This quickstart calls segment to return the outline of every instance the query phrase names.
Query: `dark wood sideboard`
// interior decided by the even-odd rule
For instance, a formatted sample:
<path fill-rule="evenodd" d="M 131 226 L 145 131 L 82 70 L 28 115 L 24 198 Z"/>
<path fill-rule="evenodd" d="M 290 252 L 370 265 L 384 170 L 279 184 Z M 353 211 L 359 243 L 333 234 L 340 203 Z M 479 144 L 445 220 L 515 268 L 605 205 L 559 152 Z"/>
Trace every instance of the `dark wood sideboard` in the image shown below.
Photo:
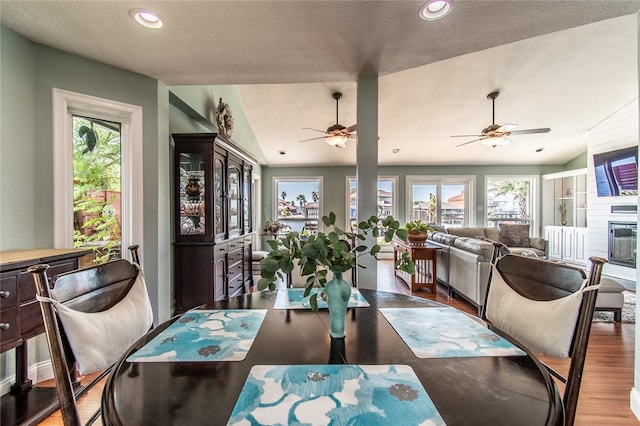
<path fill-rule="evenodd" d="M 39 392 L 33 386 L 28 374 L 28 361 L 27 340 L 44 332 L 41 310 L 35 298 L 35 285 L 31 274 L 26 272 L 30 266 L 43 263 L 50 265 L 47 273 L 49 277 L 65 272 L 92 265 L 92 249 L 32 249 L 0 252 L 0 353 L 15 349 L 15 381 L 9 393 L 1 397 L 1 424 L 25 425 L 38 423 L 58 403 L 54 387 L 47 392 Z"/>

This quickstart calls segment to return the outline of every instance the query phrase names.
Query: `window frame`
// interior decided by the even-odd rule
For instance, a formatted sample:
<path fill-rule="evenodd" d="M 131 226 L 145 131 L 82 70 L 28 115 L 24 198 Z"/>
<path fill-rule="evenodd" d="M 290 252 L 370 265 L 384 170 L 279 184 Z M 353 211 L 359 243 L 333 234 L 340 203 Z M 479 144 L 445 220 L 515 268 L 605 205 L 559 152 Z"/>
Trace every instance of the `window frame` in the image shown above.
<path fill-rule="evenodd" d="M 475 201 L 476 175 L 407 175 L 405 178 L 406 202 L 405 211 L 405 219 L 407 222 L 412 220 L 413 202 L 413 184 L 420 184 L 436 185 L 437 189 L 436 200 L 437 200 L 436 213 L 439 223 L 441 214 L 442 190 L 442 185 L 463 185 L 465 188 L 464 213 L 465 212 L 462 226 L 466 227 L 475 225 L 475 209 L 473 208 Z"/>
<path fill-rule="evenodd" d="M 530 180 L 530 195 L 529 193 L 530 204 L 529 208 L 530 214 L 529 223 L 530 235 L 537 238 L 540 234 L 539 230 L 540 216 L 539 207 L 540 175 L 524 175 L 510 174 L 508 175 L 485 175 L 485 195 L 484 216 L 483 220 L 484 226 L 488 226 L 489 202 L 489 196 L 488 192 L 489 188 L 489 182 L 491 179 L 498 180 Z"/>
<path fill-rule="evenodd" d="M 392 175 L 379 175 L 377 179 L 378 184 L 380 180 L 390 180 L 392 184 L 392 210 L 391 214 L 394 218 L 398 218 L 398 187 L 399 177 Z M 348 175 L 345 179 L 346 185 L 345 194 L 345 229 L 350 229 L 350 198 L 350 182 L 355 181 L 357 186 L 357 177 L 353 175 Z M 356 219 L 357 217 L 357 202 L 356 204 Z"/>
<path fill-rule="evenodd" d="M 264 218 L 264 220 L 280 220 L 278 213 L 278 201 L 279 197 L 278 186 L 280 182 L 318 182 L 319 202 L 318 209 L 319 207 L 318 230 L 321 230 L 323 226 L 322 220 L 323 204 L 323 176 L 306 176 L 302 177 L 282 176 L 274 176 L 272 180 L 272 185 L 273 194 L 272 201 L 273 203 L 272 218 Z"/>
<path fill-rule="evenodd" d="M 72 136 L 73 132 L 72 115 L 80 115 L 103 119 L 121 123 L 121 211 L 122 215 L 121 232 L 121 243 L 123 257 L 126 257 L 126 248 L 133 244 L 140 244 L 143 240 L 143 176 L 141 164 L 143 164 L 143 152 L 142 107 L 56 88 L 52 88 L 52 108 L 54 183 L 54 248 L 73 248 L 73 165 Z"/>

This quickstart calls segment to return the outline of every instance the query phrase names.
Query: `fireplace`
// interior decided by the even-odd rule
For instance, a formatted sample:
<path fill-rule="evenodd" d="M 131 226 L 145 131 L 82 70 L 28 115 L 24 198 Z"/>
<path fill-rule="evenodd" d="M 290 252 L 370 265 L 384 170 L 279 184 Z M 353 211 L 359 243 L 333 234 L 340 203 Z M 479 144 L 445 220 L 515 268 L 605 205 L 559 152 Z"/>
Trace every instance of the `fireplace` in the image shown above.
<path fill-rule="evenodd" d="M 611 221 L 608 226 L 609 232 L 609 264 L 618 265 L 634 268 L 636 267 L 636 244 L 637 222 L 615 222 Z"/>

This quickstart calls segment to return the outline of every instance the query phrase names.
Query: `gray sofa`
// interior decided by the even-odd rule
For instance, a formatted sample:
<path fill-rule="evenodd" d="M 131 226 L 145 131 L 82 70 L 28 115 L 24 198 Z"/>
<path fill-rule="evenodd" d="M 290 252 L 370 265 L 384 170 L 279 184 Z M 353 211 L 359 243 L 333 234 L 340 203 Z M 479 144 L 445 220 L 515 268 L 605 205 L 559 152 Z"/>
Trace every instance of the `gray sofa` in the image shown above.
<path fill-rule="evenodd" d="M 517 239 L 507 234 L 507 227 L 503 227 L 502 232 L 499 228 L 467 227 L 453 227 L 449 228 L 435 227 L 436 231 L 428 233 L 429 242 L 442 247 L 438 254 L 437 265 L 437 277 L 439 282 L 448 286 L 450 295 L 459 295 L 480 309 L 484 301 L 490 266 L 490 262 L 493 251 L 492 241 L 500 241 L 507 245 L 512 253 L 521 254 L 526 250 L 534 253 L 539 257 L 547 258 L 547 241 L 541 238 L 529 237 L 523 238 L 522 233 L 525 228 L 519 229 L 521 235 Z M 508 243 L 519 242 L 517 246 Z"/>

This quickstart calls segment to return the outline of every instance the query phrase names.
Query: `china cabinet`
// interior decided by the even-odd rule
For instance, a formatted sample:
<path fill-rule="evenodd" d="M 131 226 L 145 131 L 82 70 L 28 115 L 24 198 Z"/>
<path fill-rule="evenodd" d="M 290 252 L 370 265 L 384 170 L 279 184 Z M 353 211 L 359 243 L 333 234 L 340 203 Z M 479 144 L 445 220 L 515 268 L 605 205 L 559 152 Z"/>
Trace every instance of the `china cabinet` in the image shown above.
<path fill-rule="evenodd" d="M 175 272 L 175 312 L 183 312 L 195 306 L 234 296 L 246 291 L 252 280 L 250 261 L 253 242 L 251 185 L 254 160 L 223 137 L 214 133 L 198 133 L 194 134 L 173 134 L 175 167 L 175 239 L 174 246 Z"/>

